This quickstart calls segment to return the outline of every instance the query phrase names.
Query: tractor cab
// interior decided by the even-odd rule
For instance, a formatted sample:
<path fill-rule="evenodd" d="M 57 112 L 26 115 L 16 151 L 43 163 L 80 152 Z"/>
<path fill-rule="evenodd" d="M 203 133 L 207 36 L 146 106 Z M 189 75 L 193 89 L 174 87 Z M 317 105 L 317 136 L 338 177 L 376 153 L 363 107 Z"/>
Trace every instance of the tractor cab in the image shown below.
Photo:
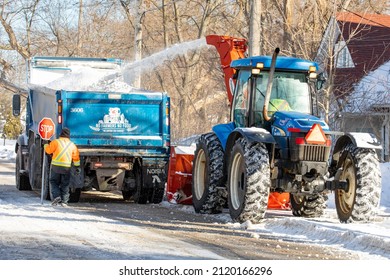
<path fill-rule="evenodd" d="M 263 110 L 267 91 L 267 87 L 270 79 L 270 71 L 271 57 L 267 56 L 260 56 L 244 59 L 236 60 L 231 63 L 231 67 L 236 69 L 236 85 L 234 90 L 234 94 L 231 115 L 231 120 L 235 123 L 236 127 L 249 127 L 253 126 L 260 127 L 269 128 L 270 124 L 263 116 Z M 267 116 L 272 117 L 274 113 L 280 111 L 287 112 L 292 111 L 311 115 L 313 111 L 313 101 L 315 87 L 313 85 L 316 75 L 315 70 L 317 66 L 314 62 L 305 61 L 301 59 L 285 57 L 279 57 L 276 63 L 267 110 Z"/>

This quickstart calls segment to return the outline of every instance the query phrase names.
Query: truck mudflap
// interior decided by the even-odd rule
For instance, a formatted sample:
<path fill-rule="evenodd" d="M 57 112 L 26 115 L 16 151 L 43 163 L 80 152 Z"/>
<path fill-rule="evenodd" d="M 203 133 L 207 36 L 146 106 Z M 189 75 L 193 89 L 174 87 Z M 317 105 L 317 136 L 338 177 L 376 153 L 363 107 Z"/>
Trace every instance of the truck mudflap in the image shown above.
<path fill-rule="evenodd" d="M 84 176 L 82 168 L 80 173 L 77 173 L 76 171 L 76 167 L 72 166 L 71 171 L 71 175 L 70 184 L 71 188 L 80 189 L 84 186 Z"/>
<path fill-rule="evenodd" d="M 168 159 L 165 160 L 161 159 L 143 159 L 142 168 L 142 182 L 139 184 L 137 184 L 137 189 L 134 200 L 140 204 L 144 204 L 148 202 L 156 204 L 162 202 L 164 196 L 165 190 L 165 185 L 167 178 L 167 168 Z"/>

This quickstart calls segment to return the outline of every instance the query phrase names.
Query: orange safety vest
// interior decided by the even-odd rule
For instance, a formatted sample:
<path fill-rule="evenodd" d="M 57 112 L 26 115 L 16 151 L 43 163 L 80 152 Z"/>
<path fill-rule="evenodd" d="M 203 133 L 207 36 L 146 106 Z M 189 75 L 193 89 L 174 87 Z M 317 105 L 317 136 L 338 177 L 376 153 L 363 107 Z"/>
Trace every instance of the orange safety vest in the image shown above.
<path fill-rule="evenodd" d="M 69 138 L 61 137 L 49 143 L 44 145 L 45 152 L 48 154 L 53 154 L 51 164 L 56 166 L 65 167 L 71 167 L 72 161 L 73 159 L 74 166 L 80 166 L 80 161 L 79 152 L 75 144 L 68 139 Z"/>

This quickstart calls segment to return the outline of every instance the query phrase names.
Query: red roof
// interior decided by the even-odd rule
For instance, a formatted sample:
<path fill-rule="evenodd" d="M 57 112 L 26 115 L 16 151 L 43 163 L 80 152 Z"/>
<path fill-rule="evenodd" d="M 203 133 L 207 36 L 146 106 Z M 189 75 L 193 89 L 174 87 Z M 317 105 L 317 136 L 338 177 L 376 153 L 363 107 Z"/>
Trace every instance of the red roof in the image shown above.
<path fill-rule="evenodd" d="M 363 14 L 359 13 L 343 12 L 339 12 L 336 17 L 339 22 L 347 22 L 361 24 L 375 26 L 382 26 L 390 27 L 390 15 L 376 14 Z"/>
<path fill-rule="evenodd" d="M 355 66 L 355 68 L 337 68 L 335 82 L 337 90 L 336 94 L 339 95 L 343 93 L 350 93 L 353 84 L 361 80 L 367 73 L 376 69 L 381 65 L 390 60 L 390 15 L 368 14 L 346 13 L 338 13 L 336 17 L 338 25 L 341 31 L 341 36 L 339 40 L 345 40 Z"/>

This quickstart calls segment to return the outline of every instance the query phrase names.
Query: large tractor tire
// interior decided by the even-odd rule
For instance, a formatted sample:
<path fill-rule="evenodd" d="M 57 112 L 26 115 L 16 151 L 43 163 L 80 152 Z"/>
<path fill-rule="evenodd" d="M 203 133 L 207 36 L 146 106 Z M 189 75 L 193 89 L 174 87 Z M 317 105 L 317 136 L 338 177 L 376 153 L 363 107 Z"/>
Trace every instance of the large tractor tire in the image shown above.
<path fill-rule="evenodd" d="M 323 215 L 326 208 L 326 202 L 328 198 L 326 194 L 316 194 L 303 196 L 299 195 L 290 194 L 290 201 L 292 212 L 294 216 L 311 218 L 319 217 Z"/>
<path fill-rule="evenodd" d="M 22 158 L 21 149 L 19 148 L 17 152 L 16 159 L 15 177 L 16 181 L 16 185 L 17 189 L 22 191 L 25 190 L 31 190 L 31 186 L 29 182 L 29 177 L 26 175 L 21 173 L 22 163 Z"/>
<path fill-rule="evenodd" d="M 231 218 L 235 221 L 241 223 L 248 221 L 255 223 L 259 223 L 264 217 L 267 208 L 270 189 L 271 185 L 269 157 L 268 151 L 264 144 L 258 143 L 250 144 L 243 138 L 237 140 L 233 147 L 229 163 L 228 174 L 228 202 Z"/>
<path fill-rule="evenodd" d="M 376 215 L 380 201 L 381 187 L 381 175 L 378 157 L 374 149 L 370 149 L 356 148 L 353 144 L 349 144 L 345 148 L 340 157 L 344 159 L 340 166 L 343 168 L 340 180 L 346 180 L 348 185 L 347 191 L 341 190 L 335 190 L 335 201 L 337 213 L 339 220 L 343 223 L 350 223 L 355 221 L 362 222 L 372 221 Z"/>
<path fill-rule="evenodd" d="M 226 203 L 226 188 L 223 181 L 223 174 L 224 154 L 222 146 L 217 136 L 213 133 L 208 133 L 200 136 L 197 143 L 197 147 L 194 155 L 192 181 L 192 200 L 194 208 L 197 213 L 210 214 L 221 213 Z"/>

